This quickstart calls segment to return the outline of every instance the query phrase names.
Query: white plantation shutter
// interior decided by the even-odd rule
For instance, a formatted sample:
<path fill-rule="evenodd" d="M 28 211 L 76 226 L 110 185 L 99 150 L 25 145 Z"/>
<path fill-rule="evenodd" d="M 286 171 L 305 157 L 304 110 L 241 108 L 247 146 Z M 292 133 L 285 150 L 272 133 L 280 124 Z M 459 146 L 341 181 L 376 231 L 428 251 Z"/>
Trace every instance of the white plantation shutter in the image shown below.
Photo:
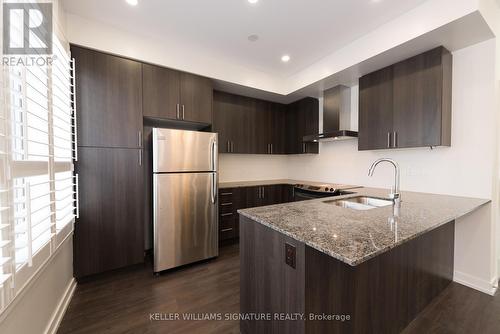
<path fill-rule="evenodd" d="M 74 81 L 73 73 L 74 63 L 57 38 L 54 38 L 54 43 L 53 50 L 55 57 L 52 67 L 52 134 L 54 158 L 54 187 L 55 215 L 56 231 L 62 231 L 66 226 L 74 221 L 75 215 L 75 193 L 77 182 L 77 177 L 73 175 L 73 160 L 77 160 L 76 153 L 76 122 L 74 106 L 74 90 L 72 84 Z"/>
<path fill-rule="evenodd" d="M 53 39 L 53 63 L 45 66 L 5 66 L 1 67 L 0 118 L 0 311 L 1 313 L 44 264 L 55 252 L 63 240 L 71 234 L 76 213 L 76 179 L 72 171 L 76 148 L 73 77 L 73 64 L 67 50 L 54 34 Z"/>

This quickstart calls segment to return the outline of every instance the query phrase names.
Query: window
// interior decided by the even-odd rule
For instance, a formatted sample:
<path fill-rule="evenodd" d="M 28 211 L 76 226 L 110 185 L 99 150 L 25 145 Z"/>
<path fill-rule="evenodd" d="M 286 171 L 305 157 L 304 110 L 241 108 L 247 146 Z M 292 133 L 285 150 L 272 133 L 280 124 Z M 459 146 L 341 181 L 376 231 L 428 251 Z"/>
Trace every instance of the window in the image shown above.
<path fill-rule="evenodd" d="M 73 162 L 76 158 L 75 129 L 72 62 L 69 55 L 58 38 L 54 34 L 52 63 L 40 66 L 2 66 L 0 74 L 0 219 L 0 313 L 7 306 L 33 276 L 54 253 L 65 238 L 71 234 L 77 209 L 76 193 L 77 179 L 73 172 Z"/>

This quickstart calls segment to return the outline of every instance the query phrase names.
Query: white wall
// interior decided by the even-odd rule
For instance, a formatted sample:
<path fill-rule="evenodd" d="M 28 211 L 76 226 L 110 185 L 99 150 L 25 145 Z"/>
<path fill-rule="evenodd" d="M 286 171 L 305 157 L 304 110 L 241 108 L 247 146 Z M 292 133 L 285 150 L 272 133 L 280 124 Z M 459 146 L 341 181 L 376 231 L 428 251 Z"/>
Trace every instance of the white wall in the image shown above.
<path fill-rule="evenodd" d="M 0 317 L 0 333 L 5 334 L 29 334 L 54 333 L 73 292 L 76 284 L 73 278 L 73 249 L 72 236 L 69 236 L 59 249 L 55 255 L 29 286 L 20 294 Z"/>
<path fill-rule="evenodd" d="M 281 156 L 277 155 L 273 156 L 265 155 L 248 155 L 226 154 L 219 154 L 219 182 L 242 181 L 264 180 L 281 179 L 286 179 L 288 176 L 287 156 Z"/>

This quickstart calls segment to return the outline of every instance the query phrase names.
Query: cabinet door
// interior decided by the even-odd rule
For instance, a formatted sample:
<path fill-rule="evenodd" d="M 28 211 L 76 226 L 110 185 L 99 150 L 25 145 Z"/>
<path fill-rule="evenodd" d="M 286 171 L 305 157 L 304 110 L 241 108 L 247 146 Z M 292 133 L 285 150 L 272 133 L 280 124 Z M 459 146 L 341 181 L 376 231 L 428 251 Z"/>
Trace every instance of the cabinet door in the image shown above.
<path fill-rule="evenodd" d="M 180 90 L 180 99 L 182 107 L 181 111 L 183 120 L 188 121 L 201 123 L 212 124 L 212 111 L 213 91 L 212 82 L 210 79 L 186 73 L 181 73 Z"/>
<path fill-rule="evenodd" d="M 235 120 L 231 111 L 233 108 L 232 106 L 233 104 L 228 94 L 222 93 L 214 90 L 214 94 L 213 109 L 214 107 L 213 131 L 218 133 L 218 153 L 230 153 L 230 147 L 229 142 L 233 135 L 234 125 Z"/>
<path fill-rule="evenodd" d="M 219 134 L 219 153 L 251 153 L 252 149 L 251 141 L 253 137 L 252 112 L 253 107 L 251 99 L 241 96 L 215 91 L 214 94 L 214 123 L 213 130 Z"/>
<path fill-rule="evenodd" d="M 443 113 L 447 114 L 447 110 L 443 110 L 443 60 L 448 63 L 451 69 L 451 54 L 443 48 L 437 48 L 394 65 L 393 101 L 394 105 L 394 132 L 393 146 L 399 148 L 410 147 L 433 146 L 441 145 L 443 117 Z M 448 78 L 451 82 L 451 73 Z"/>
<path fill-rule="evenodd" d="M 281 188 L 282 195 L 281 196 L 282 203 L 286 203 L 293 202 L 294 200 L 294 186 L 292 185 L 282 185 Z"/>
<path fill-rule="evenodd" d="M 313 98 L 306 98 L 288 105 L 287 118 L 287 154 L 314 153 L 319 153 L 319 147 L 318 143 L 304 143 L 302 138 L 306 135 L 315 134 L 319 132 L 319 103 L 317 99 Z"/>
<path fill-rule="evenodd" d="M 303 146 L 301 141 L 299 141 L 298 128 L 298 103 L 293 103 L 287 106 L 286 119 L 286 154 L 297 154 L 302 153 L 302 148 Z"/>
<path fill-rule="evenodd" d="M 269 102 L 261 100 L 254 100 L 253 121 L 253 127 L 254 131 L 253 136 L 253 141 L 255 144 L 255 146 L 251 153 L 258 154 L 270 154 L 270 145 L 272 141 L 272 135 L 271 137 L 272 127 L 272 114 Z"/>
<path fill-rule="evenodd" d="M 140 133 L 142 129 L 142 78 L 141 64 L 138 62 L 88 49 L 72 46 L 70 50 L 76 62 L 76 80 L 78 139 L 79 146 L 136 148 L 140 146 Z"/>
<path fill-rule="evenodd" d="M 259 186 L 255 186 L 257 187 L 244 187 L 245 191 L 246 203 L 245 207 L 248 208 L 257 207 L 262 206 L 261 191 L 261 187 Z"/>
<path fill-rule="evenodd" d="M 281 185 L 268 185 L 266 186 L 262 186 L 262 205 L 272 205 L 282 203 L 282 196 Z"/>
<path fill-rule="evenodd" d="M 144 100 L 143 104 L 144 108 L 143 113 L 144 116 L 170 119 L 178 119 L 179 115 L 180 101 L 180 72 L 166 68 L 147 64 L 143 64 L 143 96 Z"/>
<path fill-rule="evenodd" d="M 302 141 L 304 136 L 319 133 L 319 101 L 314 98 L 306 98 L 301 100 L 299 112 L 302 115 L 298 118 L 304 120 L 303 122 L 299 122 L 299 125 L 301 130 L 299 134 L 300 140 Z M 316 154 L 319 153 L 319 143 L 305 143 L 305 152 L 302 153 Z"/>
<path fill-rule="evenodd" d="M 104 148 L 91 148 L 79 147 L 79 159 L 76 168 L 79 178 L 79 187 L 80 215 L 75 224 L 74 245 L 74 275 L 78 278 L 130 265 L 143 262 L 144 258 L 143 173 L 139 158 L 142 150 L 134 149 Z"/>
<path fill-rule="evenodd" d="M 385 149 L 390 148 L 392 144 L 393 120 L 393 67 L 388 67 L 372 73 L 371 73 L 360 78 L 359 83 L 359 133 L 358 150 Z"/>
<path fill-rule="evenodd" d="M 286 154 L 286 112 L 285 105 L 276 103 L 271 103 L 271 113 L 272 115 L 270 132 L 271 134 L 272 154 Z"/>

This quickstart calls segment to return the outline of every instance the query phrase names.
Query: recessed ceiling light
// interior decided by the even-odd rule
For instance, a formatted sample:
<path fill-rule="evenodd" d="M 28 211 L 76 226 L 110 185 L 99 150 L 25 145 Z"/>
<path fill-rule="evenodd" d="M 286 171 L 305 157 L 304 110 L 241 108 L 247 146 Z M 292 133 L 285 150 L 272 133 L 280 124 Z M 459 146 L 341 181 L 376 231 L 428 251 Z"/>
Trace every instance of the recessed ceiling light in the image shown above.
<path fill-rule="evenodd" d="M 136 6 L 138 4 L 138 0 L 126 0 L 127 3 L 132 6 Z"/>
<path fill-rule="evenodd" d="M 257 0 L 249 0 L 247 1 L 251 4 L 255 4 L 259 1 Z"/>
<path fill-rule="evenodd" d="M 283 55 L 281 58 L 282 62 L 287 62 L 291 59 L 289 55 Z"/>
<path fill-rule="evenodd" d="M 250 35 L 247 37 L 249 41 L 254 42 L 256 42 L 259 38 L 259 36 L 255 34 L 251 34 L 253 35 Z"/>

